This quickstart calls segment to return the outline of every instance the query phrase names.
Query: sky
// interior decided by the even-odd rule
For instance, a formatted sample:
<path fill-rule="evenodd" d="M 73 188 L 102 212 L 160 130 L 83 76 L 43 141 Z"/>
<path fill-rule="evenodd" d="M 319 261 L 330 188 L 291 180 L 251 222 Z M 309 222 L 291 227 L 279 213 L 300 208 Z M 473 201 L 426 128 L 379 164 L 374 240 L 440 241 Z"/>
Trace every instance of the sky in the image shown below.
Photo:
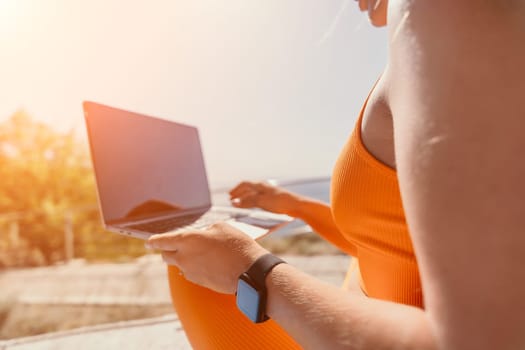
<path fill-rule="evenodd" d="M 0 122 L 20 109 L 61 131 L 75 130 L 81 138 L 86 139 L 81 104 L 83 100 L 91 100 L 121 108 L 197 126 L 200 132 L 208 174 L 212 187 L 230 186 L 241 180 L 284 179 L 330 176 L 334 163 L 352 128 L 366 95 L 384 67 L 387 55 L 385 30 L 372 27 L 354 0 L 163 0 L 0 0 Z"/>

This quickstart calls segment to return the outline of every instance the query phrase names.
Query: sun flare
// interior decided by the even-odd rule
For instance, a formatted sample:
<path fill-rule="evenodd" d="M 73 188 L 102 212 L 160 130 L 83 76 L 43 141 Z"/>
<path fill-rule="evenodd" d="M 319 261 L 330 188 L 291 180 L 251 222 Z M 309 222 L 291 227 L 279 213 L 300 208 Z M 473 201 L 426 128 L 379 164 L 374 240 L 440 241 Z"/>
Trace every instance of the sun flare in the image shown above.
<path fill-rule="evenodd" d="M 25 6 L 26 1 L 8 0 L 0 0 L 0 37 L 5 37 L 11 35 L 15 30 L 18 22 Z"/>

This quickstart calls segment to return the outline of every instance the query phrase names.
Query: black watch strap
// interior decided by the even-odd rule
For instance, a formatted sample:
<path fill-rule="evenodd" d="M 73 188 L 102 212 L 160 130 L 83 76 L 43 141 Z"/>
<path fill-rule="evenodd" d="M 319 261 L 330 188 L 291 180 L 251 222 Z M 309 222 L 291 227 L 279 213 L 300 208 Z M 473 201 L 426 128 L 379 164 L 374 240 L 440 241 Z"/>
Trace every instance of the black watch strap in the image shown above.
<path fill-rule="evenodd" d="M 275 255 L 269 253 L 262 256 L 258 258 L 246 272 L 246 273 L 253 281 L 257 286 L 266 291 L 266 285 L 265 281 L 266 277 L 271 270 L 277 265 L 286 262 Z"/>

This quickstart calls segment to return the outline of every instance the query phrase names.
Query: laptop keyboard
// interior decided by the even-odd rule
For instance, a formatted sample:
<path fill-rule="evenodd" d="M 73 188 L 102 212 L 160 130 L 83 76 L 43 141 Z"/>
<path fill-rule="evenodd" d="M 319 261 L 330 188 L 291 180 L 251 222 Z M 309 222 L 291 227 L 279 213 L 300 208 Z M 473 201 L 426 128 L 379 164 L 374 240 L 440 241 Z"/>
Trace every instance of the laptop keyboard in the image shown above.
<path fill-rule="evenodd" d="M 127 227 L 132 229 L 152 233 L 163 233 L 182 228 L 193 228 L 197 229 L 206 227 L 217 222 L 227 220 L 233 218 L 232 214 L 211 212 L 205 213 L 179 217 L 175 217 L 129 226 Z"/>

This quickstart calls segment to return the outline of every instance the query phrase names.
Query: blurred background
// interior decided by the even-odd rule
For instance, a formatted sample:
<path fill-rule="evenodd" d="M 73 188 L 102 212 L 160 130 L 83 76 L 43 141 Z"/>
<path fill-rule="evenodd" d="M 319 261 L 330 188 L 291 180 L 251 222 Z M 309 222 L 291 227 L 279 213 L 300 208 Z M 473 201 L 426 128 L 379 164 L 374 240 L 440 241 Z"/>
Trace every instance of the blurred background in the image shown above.
<path fill-rule="evenodd" d="M 321 179 L 314 187 L 303 186 L 299 190 L 327 199 L 328 179 L 339 151 L 349 135 L 365 97 L 386 62 L 386 30 L 372 28 L 353 0 L 268 0 L 264 1 L 242 0 L 164 0 L 141 1 L 107 0 L 0 0 L 0 288 L 3 292 L 0 304 L 0 339 L 75 327 L 83 324 L 64 325 L 78 310 L 58 318 L 53 326 L 28 326 L 25 320 L 17 320 L 13 306 L 18 304 L 20 315 L 51 302 L 32 296 L 20 301 L 20 288 L 35 290 L 27 279 L 48 281 L 54 270 L 29 271 L 28 267 L 77 269 L 88 264 L 137 264 L 135 259 L 147 253 L 141 241 L 106 233 L 101 228 L 81 106 L 82 100 L 89 100 L 197 126 L 200 131 L 209 178 L 216 196 L 243 179 L 263 180 L 275 179 L 285 184 Z M 142 310 L 136 315 L 125 314 L 114 318 L 85 321 L 91 323 L 147 316 Z M 293 244 L 273 244 L 285 253 Z M 167 304 L 151 314 L 165 313 L 170 308 Z M 164 271 L 158 270 L 159 283 L 164 283 Z"/>

